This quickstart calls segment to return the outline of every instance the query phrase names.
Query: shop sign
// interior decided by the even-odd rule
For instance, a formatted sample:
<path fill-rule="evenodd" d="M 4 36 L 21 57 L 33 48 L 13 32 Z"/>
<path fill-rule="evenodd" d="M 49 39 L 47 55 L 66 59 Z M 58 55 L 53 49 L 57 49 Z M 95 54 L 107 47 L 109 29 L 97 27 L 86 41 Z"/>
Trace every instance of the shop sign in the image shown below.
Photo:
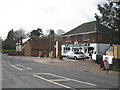
<path fill-rule="evenodd" d="M 69 47 L 75 47 L 86 46 L 90 46 L 90 44 L 67 44 L 64 46 Z"/>

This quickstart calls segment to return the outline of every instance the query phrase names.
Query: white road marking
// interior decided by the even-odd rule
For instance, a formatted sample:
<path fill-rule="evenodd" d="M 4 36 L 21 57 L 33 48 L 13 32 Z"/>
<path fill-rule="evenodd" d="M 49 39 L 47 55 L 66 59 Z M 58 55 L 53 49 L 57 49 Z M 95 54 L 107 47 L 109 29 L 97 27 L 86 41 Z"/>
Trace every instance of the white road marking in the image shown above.
<path fill-rule="evenodd" d="M 71 87 L 57 83 L 58 82 L 54 82 L 50 80 L 49 80 L 37 75 L 34 74 L 32 75 L 41 79 L 49 82 L 57 85 L 65 88 L 71 88 Z"/>
<path fill-rule="evenodd" d="M 25 66 L 17 64 L 15 65 L 18 66 L 19 66 L 24 68 Z"/>
<path fill-rule="evenodd" d="M 81 83 L 87 84 L 92 86 L 96 86 L 96 85 L 88 82 L 80 81 L 73 79 L 69 79 L 76 82 Z"/>
<path fill-rule="evenodd" d="M 10 65 L 10 62 L 6 62 L 9 63 Z"/>
<path fill-rule="evenodd" d="M 18 64 L 15 65 L 18 66 L 23 67 L 24 70 L 28 69 L 32 69 L 31 70 L 33 69 L 28 67 Z"/>
<path fill-rule="evenodd" d="M 23 70 L 27 70 L 28 69 L 32 70 L 33 69 L 22 65 L 17 64 L 15 65 L 10 64 L 10 66 L 11 66 L 21 71 Z M 18 66 L 22 67 L 22 69 L 17 67 Z"/>
<path fill-rule="evenodd" d="M 9 65 L 11 66 L 21 71 L 23 70 L 11 64 Z"/>
<path fill-rule="evenodd" d="M 54 75 L 56 74 L 47 73 L 48 75 L 52 75 L 53 76 L 62 78 L 73 81 L 80 83 L 88 84 L 93 86 L 97 86 L 94 84 L 82 81 L 74 80 L 76 79 L 70 79 L 62 76 Z"/>
<path fill-rule="evenodd" d="M 65 88 L 71 88 L 71 87 L 57 83 L 57 81 L 71 81 L 69 80 L 79 83 L 81 83 L 93 86 L 97 86 L 95 84 L 87 82 L 75 80 L 76 79 L 72 79 L 61 76 L 49 73 L 34 73 L 33 76 L 37 77 L 44 80 L 55 84 L 61 86 Z M 47 79 L 40 76 L 41 75 L 50 75 L 56 77 L 61 78 L 63 79 Z"/>
<path fill-rule="evenodd" d="M 69 79 L 49 79 L 52 81 L 69 81 Z"/>
<path fill-rule="evenodd" d="M 7 62 L 3 60 L 2 62 L 6 63 Z"/>

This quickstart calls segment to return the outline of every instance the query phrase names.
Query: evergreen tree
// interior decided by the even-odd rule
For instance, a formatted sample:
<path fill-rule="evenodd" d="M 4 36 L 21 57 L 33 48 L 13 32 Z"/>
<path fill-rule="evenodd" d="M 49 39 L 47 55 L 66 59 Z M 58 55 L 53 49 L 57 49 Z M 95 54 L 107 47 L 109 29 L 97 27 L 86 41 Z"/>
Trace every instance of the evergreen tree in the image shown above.
<path fill-rule="evenodd" d="M 102 5 L 99 4 L 98 6 L 98 10 L 99 10 L 101 15 L 99 15 L 95 14 L 96 21 L 99 23 L 104 25 L 112 30 L 112 37 L 114 37 L 112 41 L 113 41 L 113 44 L 120 44 L 120 2 L 108 2 L 110 3 L 106 3 Z"/>
<path fill-rule="evenodd" d="M 98 6 L 98 10 L 99 10 L 101 15 L 99 15 L 95 14 L 96 21 L 101 24 L 102 24 L 115 31 L 120 31 L 120 4 L 119 3 L 115 3 L 109 2 L 111 3 L 106 3 L 102 5 L 99 4 Z"/>
<path fill-rule="evenodd" d="M 14 39 L 14 32 L 12 28 L 8 33 L 7 38 L 7 39 L 12 40 Z"/>
<path fill-rule="evenodd" d="M 42 29 L 38 28 L 37 30 L 33 30 L 31 33 L 30 37 L 38 37 L 42 35 L 43 35 Z"/>

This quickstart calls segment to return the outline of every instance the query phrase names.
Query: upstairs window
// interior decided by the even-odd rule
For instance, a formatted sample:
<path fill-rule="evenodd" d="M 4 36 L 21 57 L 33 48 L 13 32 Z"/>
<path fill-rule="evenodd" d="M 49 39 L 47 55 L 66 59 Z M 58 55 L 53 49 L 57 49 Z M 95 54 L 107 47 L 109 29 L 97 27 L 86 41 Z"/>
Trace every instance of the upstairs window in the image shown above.
<path fill-rule="evenodd" d="M 75 41 L 74 44 L 78 44 L 78 41 Z"/>
<path fill-rule="evenodd" d="M 66 42 L 71 42 L 70 37 L 66 37 Z"/>
<path fill-rule="evenodd" d="M 89 34 L 85 34 L 83 35 L 82 36 L 82 40 L 84 41 L 88 41 L 89 39 Z"/>

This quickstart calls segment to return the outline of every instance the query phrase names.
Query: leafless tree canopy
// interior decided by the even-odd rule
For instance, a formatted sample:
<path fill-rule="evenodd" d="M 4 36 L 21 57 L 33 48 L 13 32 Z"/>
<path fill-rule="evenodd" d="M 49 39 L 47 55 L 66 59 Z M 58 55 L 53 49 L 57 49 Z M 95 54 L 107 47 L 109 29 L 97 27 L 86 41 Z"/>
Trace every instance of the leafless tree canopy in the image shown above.
<path fill-rule="evenodd" d="M 14 37 L 17 38 L 21 38 L 19 37 L 25 38 L 26 37 L 25 30 L 21 28 L 18 30 L 14 31 Z"/>
<path fill-rule="evenodd" d="M 58 29 L 57 31 L 57 35 L 59 35 L 59 36 L 65 33 L 65 31 L 61 29 Z"/>

